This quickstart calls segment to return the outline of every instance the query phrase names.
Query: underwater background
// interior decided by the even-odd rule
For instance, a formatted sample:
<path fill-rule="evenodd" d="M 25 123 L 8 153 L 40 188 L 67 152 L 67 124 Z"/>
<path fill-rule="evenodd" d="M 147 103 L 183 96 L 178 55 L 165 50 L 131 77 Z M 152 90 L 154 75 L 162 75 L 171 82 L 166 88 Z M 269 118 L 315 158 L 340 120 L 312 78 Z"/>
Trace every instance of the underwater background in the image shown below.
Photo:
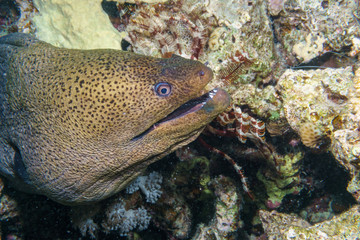
<path fill-rule="evenodd" d="M 9 186 L 4 178 L 0 180 L 0 239 L 246 239 L 360 239 L 360 72 L 359 63 L 360 41 L 360 8 L 358 0 L 228 0 L 131 1 L 69 0 L 0 0 L 0 37 L 15 32 L 31 33 L 41 40 L 59 47 L 82 49 L 113 48 L 156 57 L 168 58 L 175 54 L 204 63 L 213 70 L 214 76 L 207 89 L 218 87 L 225 88 L 232 98 L 231 106 L 208 126 L 197 140 L 151 165 L 146 172 L 118 194 L 98 203 L 79 207 L 64 206 L 42 196 L 22 193 Z"/>

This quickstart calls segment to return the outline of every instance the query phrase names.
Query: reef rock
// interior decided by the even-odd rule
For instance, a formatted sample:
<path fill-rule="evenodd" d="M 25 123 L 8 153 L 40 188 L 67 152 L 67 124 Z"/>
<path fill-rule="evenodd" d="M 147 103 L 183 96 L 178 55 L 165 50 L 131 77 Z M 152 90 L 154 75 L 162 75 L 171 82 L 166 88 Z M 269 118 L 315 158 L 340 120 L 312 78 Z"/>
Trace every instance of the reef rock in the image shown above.
<path fill-rule="evenodd" d="M 287 60 L 293 63 L 307 62 L 314 58 L 328 51 L 340 51 L 343 47 L 351 45 L 354 40 L 360 33 L 360 27 L 358 18 L 359 14 L 358 3 L 352 0 L 338 1 L 306 0 L 291 0 L 281 1 L 269 0 L 268 8 L 271 15 L 279 15 L 274 21 L 275 34 L 286 53 Z M 271 10 L 276 8 L 276 11 Z"/>
<path fill-rule="evenodd" d="M 329 149 L 333 154 L 337 161 L 348 170 L 352 179 L 348 186 L 348 191 L 352 193 L 355 198 L 360 202 L 360 187 L 359 174 L 360 136 L 359 132 L 360 110 L 359 104 L 360 98 L 359 84 L 360 80 L 360 70 L 357 70 L 354 75 L 351 67 L 346 68 L 315 70 L 306 71 L 300 70 L 287 70 L 280 79 L 278 84 L 278 88 L 283 100 L 283 107 L 286 119 L 294 130 L 299 133 L 304 145 L 313 148 L 321 148 L 330 138 L 331 142 Z"/>
<path fill-rule="evenodd" d="M 356 205 L 349 210 L 341 214 L 337 215 L 330 220 L 313 225 L 311 225 L 307 222 L 294 214 L 279 213 L 275 211 L 270 211 L 260 210 L 259 215 L 266 234 L 269 240 L 302 239 L 348 239 L 346 240 L 354 239 L 358 239 L 359 234 L 360 214 L 360 206 Z"/>
<path fill-rule="evenodd" d="M 228 240 L 237 239 L 237 232 L 242 223 L 240 219 L 240 212 L 242 207 L 241 200 L 242 202 L 242 197 L 237 190 L 235 185 L 229 177 L 219 176 L 212 180 L 211 184 L 215 189 L 216 201 L 215 206 L 216 204 L 216 213 L 214 218 L 208 225 L 202 224 L 199 225 L 197 231 L 192 239 L 196 240 L 211 239 L 226 239 Z"/>

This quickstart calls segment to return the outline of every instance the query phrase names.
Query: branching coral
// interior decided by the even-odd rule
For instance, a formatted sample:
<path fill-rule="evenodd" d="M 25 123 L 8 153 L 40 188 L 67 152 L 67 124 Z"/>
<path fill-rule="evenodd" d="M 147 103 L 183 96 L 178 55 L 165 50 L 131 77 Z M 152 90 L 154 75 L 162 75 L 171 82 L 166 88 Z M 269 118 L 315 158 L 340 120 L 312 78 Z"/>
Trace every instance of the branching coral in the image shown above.
<path fill-rule="evenodd" d="M 132 194 L 140 189 L 145 194 L 146 202 L 154 203 L 158 200 L 162 193 L 160 184 L 162 183 L 162 177 L 158 172 L 153 172 L 146 176 L 140 176 L 131 184 L 127 187 L 126 192 L 133 195 L 122 198 L 119 196 L 109 199 L 107 204 L 103 205 L 101 203 L 90 206 L 78 206 L 73 208 L 71 212 L 71 217 L 73 224 L 73 226 L 79 230 L 82 236 L 86 236 L 87 235 L 94 239 L 96 238 L 99 232 L 111 233 L 111 231 L 119 233 L 121 235 L 126 235 L 131 231 L 137 230 L 141 231 L 147 228 L 150 222 L 151 218 L 146 209 L 144 203 L 139 207 L 132 198 L 137 199 L 141 202 L 140 194 Z M 105 215 L 100 213 L 105 212 Z"/>
<path fill-rule="evenodd" d="M 126 192 L 130 194 L 131 194 L 140 189 L 143 193 L 145 196 L 147 202 L 151 203 L 155 203 L 161 195 L 162 191 L 160 190 L 162 181 L 162 177 L 159 173 L 155 172 L 151 172 L 148 176 L 141 176 L 139 177 L 132 183 L 126 188 Z"/>
<path fill-rule="evenodd" d="M 96 233 L 98 229 L 98 225 L 92 220 L 94 219 L 89 218 L 87 220 L 86 218 L 83 222 L 79 223 L 80 228 L 79 229 L 82 236 L 86 236 L 88 234 L 92 239 L 96 239 Z"/>
<path fill-rule="evenodd" d="M 147 228 L 150 222 L 151 217 L 144 208 L 132 209 L 127 210 L 122 202 L 115 202 L 108 208 L 106 214 L 106 218 L 102 225 L 106 232 L 114 231 L 118 231 L 121 235 L 125 235 L 136 228 L 141 231 Z"/>

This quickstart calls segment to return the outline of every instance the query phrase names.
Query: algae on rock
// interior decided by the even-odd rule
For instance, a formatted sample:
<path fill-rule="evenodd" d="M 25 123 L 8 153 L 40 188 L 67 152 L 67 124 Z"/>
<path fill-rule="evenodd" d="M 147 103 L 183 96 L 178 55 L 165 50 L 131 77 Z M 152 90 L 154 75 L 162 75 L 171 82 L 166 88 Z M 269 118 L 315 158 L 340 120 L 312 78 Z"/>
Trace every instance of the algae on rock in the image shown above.
<path fill-rule="evenodd" d="M 266 204 L 268 208 L 277 208 L 281 203 L 284 197 L 289 194 L 295 194 L 300 192 L 302 188 L 299 170 L 299 162 L 303 159 L 304 155 L 302 151 L 292 153 L 288 153 L 283 156 L 277 156 L 277 171 L 276 173 L 264 174 L 264 171 L 269 171 L 269 169 L 260 169 L 257 173 L 257 177 L 260 181 L 264 183 L 268 197 Z"/>

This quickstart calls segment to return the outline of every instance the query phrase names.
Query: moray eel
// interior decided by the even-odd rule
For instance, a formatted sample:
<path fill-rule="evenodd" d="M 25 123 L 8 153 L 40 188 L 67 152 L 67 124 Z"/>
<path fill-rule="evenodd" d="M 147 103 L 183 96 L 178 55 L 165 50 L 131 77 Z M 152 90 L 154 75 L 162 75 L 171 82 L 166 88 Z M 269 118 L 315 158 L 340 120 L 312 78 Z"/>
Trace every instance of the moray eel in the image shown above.
<path fill-rule="evenodd" d="M 192 141 L 198 136 L 205 126 L 229 105 L 229 96 L 223 89 L 215 89 L 206 93 L 203 89 L 213 76 L 212 71 L 200 62 L 183 58 L 175 55 L 167 59 L 154 58 L 133 53 L 109 49 L 81 50 L 58 48 L 26 34 L 15 33 L 0 38 L 0 174 L 20 190 L 44 195 L 62 204 L 71 205 L 90 203 L 102 200 L 120 191 L 146 169 L 148 165 Z"/>

